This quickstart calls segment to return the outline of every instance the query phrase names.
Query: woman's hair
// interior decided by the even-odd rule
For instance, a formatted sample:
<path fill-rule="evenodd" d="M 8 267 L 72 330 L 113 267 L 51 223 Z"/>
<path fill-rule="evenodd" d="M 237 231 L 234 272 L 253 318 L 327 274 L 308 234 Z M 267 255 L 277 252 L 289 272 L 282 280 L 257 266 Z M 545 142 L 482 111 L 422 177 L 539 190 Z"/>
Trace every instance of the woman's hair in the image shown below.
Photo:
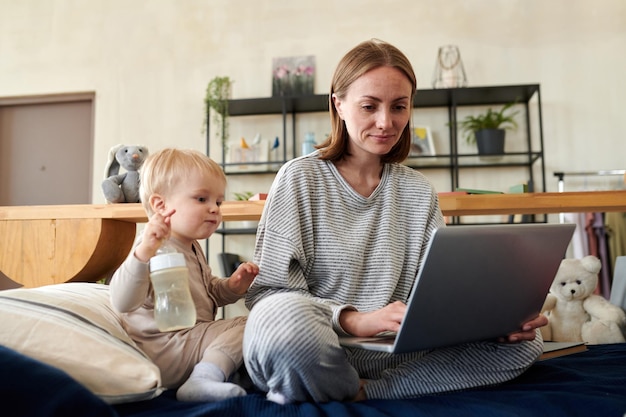
<path fill-rule="evenodd" d="M 196 150 L 186 149 L 165 148 L 150 154 L 142 166 L 140 172 L 140 195 L 143 206 L 149 217 L 153 214 L 149 199 L 151 195 L 156 194 L 166 196 L 180 184 L 193 176 L 206 175 L 213 177 L 218 181 L 226 182 L 226 177 L 220 166 L 206 155 Z"/>
<path fill-rule="evenodd" d="M 347 130 L 336 109 L 333 100 L 333 94 L 339 98 L 344 99 L 350 86 L 359 78 L 366 73 L 374 69 L 386 66 L 396 68 L 406 75 L 412 86 L 410 101 L 411 109 L 416 89 L 416 77 L 410 61 L 397 47 L 375 38 L 361 43 L 348 52 L 339 62 L 332 79 L 329 100 L 329 106 L 331 121 L 331 132 L 326 141 L 318 146 L 322 159 L 334 161 L 342 159 L 348 152 L 348 143 L 349 139 Z M 407 123 L 397 144 L 385 155 L 381 158 L 382 162 L 401 162 L 409 155 L 412 139 L 410 123 Z"/>

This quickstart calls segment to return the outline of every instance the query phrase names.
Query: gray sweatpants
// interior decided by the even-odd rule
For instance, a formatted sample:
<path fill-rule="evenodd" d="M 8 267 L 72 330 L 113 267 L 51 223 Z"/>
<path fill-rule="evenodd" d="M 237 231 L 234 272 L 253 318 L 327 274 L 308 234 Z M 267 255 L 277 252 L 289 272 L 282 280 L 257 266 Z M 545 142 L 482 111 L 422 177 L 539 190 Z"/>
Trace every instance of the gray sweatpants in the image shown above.
<path fill-rule="evenodd" d="M 257 303 L 250 312 L 245 329 L 243 343 L 244 362 L 255 385 L 262 390 L 278 392 L 291 401 L 312 401 L 321 402 L 352 399 L 358 392 L 360 379 L 368 379 L 364 388 L 368 398 L 391 399 L 409 398 L 429 394 L 497 384 L 512 379 L 524 372 L 541 355 L 543 343 L 538 330 L 535 341 L 510 344 L 503 344 L 487 341 L 398 355 L 341 347 L 331 322 L 332 314 L 330 307 L 295 293 L 281 293 L 269 296 Z"/>

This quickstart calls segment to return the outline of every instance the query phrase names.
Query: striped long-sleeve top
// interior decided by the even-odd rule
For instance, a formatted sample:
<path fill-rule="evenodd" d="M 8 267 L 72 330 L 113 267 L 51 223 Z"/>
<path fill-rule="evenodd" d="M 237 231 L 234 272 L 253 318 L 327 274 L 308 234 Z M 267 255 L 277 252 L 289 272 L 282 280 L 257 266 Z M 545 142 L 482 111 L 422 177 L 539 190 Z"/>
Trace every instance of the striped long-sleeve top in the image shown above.
<path fill-rule="evenodd" d="M 427 244 L 434 230 L 444 225 L 436 192 L 430 183 L 421 173 L 401 164 L 385 164 L 379 185 L 369 197 L 364 197 L 352 189 L 339 173 L 333 163 L 319 159 L 313 154 L 292 160 L 283 166 L 272 184 L 258 228 L 254 260 L 261 268 L 246 297 L 246 304 L 249 309 L 261 298 L 276 292 L 294 291 L 311 297 L 333 308 L 333 326 L 340 335 L 345 333 L 339 325 L 339 314 L 346 308 L 368 311 L 379 309 L 396 300 L 406 302 L 422 261 Z"/>

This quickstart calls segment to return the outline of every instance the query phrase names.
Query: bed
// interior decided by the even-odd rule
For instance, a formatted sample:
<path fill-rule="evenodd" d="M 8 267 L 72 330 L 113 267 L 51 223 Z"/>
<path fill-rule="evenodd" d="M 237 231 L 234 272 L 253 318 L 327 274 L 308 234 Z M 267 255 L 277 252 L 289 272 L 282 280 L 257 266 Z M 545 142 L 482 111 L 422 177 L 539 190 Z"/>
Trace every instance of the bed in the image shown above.
<path fill-rule="evenodd" d="M 267 401 L 262 394 L 252 391 L 248 396 L 215 403 L 183 403 L 176 401 L 171 392 L 166 391 L 154 399 L 113 405 L 104 402 L 62 371 L 4 347 L 0 347 L 0 367 L 2 374 L 0 381 L 0 397 L 5 409 L 16 411 L 8 415 L 76 417 L 118 416 L 123 417 L 173 417 L 230 416 L 271 417 L 288 416 L 292 417 L 403 416 L 552 416 L 584 416 L 623 417 L 626 412 L 626 344 L 588 346 L 588 351 L 539 362 L 519 378 L 499 386 L 437 395 L 407 400 L 370 400 L 360 403 L 333 402 L 322 404 L 301 403 L 283 406 Z"/>
<path fill-rule="evenodd" d="M 358 403 L 332 402 L 323 404 L 303 403 L 283 406 L 267 401 L 263 394 L 251 388 L 247 396 L 215 403 L 183 403 L 176 400 L 173 392 L 161 389 L 159 372 L 126 335 L 109 304 L 106 285 L 83 281 L 84 275 L 67 270 L 64 276 L 58 270 L 40 279 L 30 268 L 30 277 L 12 275 L 7 277 L 25 286 L 0 291 L 0 398 L 11 416 L 117 416 L 121 417 L 282 416 L 322 417 L 373 416 L 626 416 L 626 344 L 590 345 L 586 351 L 537 362 L 523 376 L 502 385 L 404 400 L 370 400 Z M 626 211 L 626 192 L 616 192 L 611 194 L 555 195 L 548 193 L 525 197 L 455 197 L 442 201 L 442 208 L 448 215 L 480 213 L 488 214 L 553 213 L 560 211 L 586 211 L 592 207 L 604 211 Z M 134 207 L 114 208 L 90 207 L 80 218 L 91 221 L 95 218 L 104 225 L 93 240 L 92 253 L 80 262 L 102 272 L 119 260 L 119 254 L 104 253 L 105 260 L 94 261 L 95 254 L 104 252 L 99 241 L 106 240 L 107 228 L 143 220 L 142 214 Z M 20 240 L 37 240 L 37 234 L 29 235 L 19 223 L 28 222 L 23 210 L 0 209 L 0 237 L 1 241 L 0 268 L 17 262 L 8 257 L 7 251 L 14 251 Z M 243 205 L 238 213 L 225 213 L 225 218 L 254 220 L 260 207 Z M 43 215 L 63 218 L 76 217 L 76 212 L 64 216 L 51 208 Z M 49 219 L 41 224 L 50 228 Z M 49 263 L 46 270 L 59 264 Z M 76 223 L 67 230 L 76 231 Z"/>

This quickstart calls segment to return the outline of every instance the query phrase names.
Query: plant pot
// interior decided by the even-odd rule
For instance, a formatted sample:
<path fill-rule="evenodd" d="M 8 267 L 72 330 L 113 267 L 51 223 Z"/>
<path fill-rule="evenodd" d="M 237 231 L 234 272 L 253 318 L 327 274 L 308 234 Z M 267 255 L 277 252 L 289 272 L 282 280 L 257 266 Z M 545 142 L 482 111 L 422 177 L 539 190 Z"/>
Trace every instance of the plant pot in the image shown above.
<path fill-rule="evenodd" d="M 478 150 L 479 155 L 503 155 L 504 151 L 505 129 L 482 129 L 475 133 Z"/>

